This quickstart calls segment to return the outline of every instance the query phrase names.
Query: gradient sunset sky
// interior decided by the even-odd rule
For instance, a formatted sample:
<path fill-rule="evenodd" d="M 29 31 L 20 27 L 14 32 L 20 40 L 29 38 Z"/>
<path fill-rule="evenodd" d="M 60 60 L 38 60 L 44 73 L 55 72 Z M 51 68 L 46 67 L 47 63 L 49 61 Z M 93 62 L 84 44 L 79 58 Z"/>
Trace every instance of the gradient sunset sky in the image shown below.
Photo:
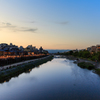
<path fill-rule="evenodd" d="M 34 46 L 38 47 L 43 46 L 44 49 L 83 49 L 89 46 L 100 44 L 100 0 L 0 0 L 0 43 L 12 43 L 16 45 L 21 46 L 21 45 L 25 47 L 32 44 Z"/>

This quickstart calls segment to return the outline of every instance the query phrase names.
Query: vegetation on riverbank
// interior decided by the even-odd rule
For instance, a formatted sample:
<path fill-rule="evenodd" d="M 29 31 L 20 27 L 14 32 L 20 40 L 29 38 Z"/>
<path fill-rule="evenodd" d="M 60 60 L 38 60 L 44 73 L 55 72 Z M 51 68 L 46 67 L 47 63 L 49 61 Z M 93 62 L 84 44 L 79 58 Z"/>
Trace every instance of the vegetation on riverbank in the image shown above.
<path fill-rule="evenodd" d="M 79 66 L 82 68 L 86 68 L 90 70 L 93 69 L 95 69 L 95 66 L 92 64 L 88 62 L 82 62 L 78 63 L 78 67 Z"/>
<path fill-rule="evenodd" d="M 42 64 L 47 62 L 48 61 L 49 61 L 53 59 L 53 56 L 49 56 L 49 57 L 42 59 L 40 59 L 36 61 L 31 62 L 24 64 L 16 66 L 13 66 L 8 69 L 8 68 L 5 70 L 0 71 L 0 83 L 3 83 L 5 81 L 9 81 L 12 77 L 16 77 L 20 74 L 24 72 L 30 72 L 32 68 L 37 67 Z"/>
<path fill-rule="evenodd" d="M 71 51 L 62 53 L 57 53 L 57 54 L 66 56 L 68 59 L 72 60 L 76 60 L 75 63 L 78 63 L 76 64 L 82 68 L 93 69 L 94 69 L 95 73 L 99 74 L 100 76 L 100 70 L 98 67 L 97 69 L 97 64 L 99 64 L 100 60 L 100 52 L 94 53 L 90 53 L 89 51 L 85 50 L 81 51 L 77 51 L 75 52 Z"/>
<path fill-rule="evenodd" d="M 99 76 L 100 74 L 100 69 L 95 69 L 95 74 L 96 72 Z"/>
<path fill-rule="evenodd" d="M 71 51 L 62 53 L 57 53 L 60 55 L 72 56 L 80 58 L 83 58 L 94 61 L 100 61 L 100 52 L 94 53 L 90 53 L 89 51 L 85 50 L 82 51 L 82 50 L 78 51 L 74 51 L 76 52 Z"/>

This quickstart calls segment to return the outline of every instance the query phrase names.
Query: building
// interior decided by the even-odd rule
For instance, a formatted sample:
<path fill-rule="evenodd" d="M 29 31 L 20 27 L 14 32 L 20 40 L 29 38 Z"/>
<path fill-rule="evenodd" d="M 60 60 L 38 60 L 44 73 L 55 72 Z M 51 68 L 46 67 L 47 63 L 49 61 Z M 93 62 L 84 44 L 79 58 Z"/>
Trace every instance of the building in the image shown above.
<path fill-rule="evenodd" d="M 96 51 L 97 46 L 96 48 L 96 46 L 93 46 L 89 47 L 85 50 L 87 50 L 91 53 L 95 53 Z"/>
<path fill-rule="evenodd" d="M 0 48 L 0 56 L 3 56 L 4 54 L 4 50 L 1 50 Z"/>
<path fill-rule="evenodd" d="M 25 49 L 24 47 L 24 52 L 27 52 L 29 56 L 31 53 L 31 52 L 30 48 L 26 47 Z"/>
<path fill-rule="evenodd" d="M 42 45 L 39 49 L 39 52 L 42 53 L 43 53 L 43 50 Z"/>
<path fill-rule="evenodd" d="M 3 55 L 18 55 L 19 54 L 19 50 L 18 46 L 14 45 L 11 43 L 9 44 L 11 45 L 9 45 L 5 43 L 1 43 L 0 45 L 1 53 L 1 55 L 3 51 Z"/>
<path fill-rule="evenodd" d="M 94 52 L 92 53 L 96 52 L 96 46 L 92 46 L 90 51 L 91 53 Z"/>
<path fill-rule="evenodd" d="M 9 44 L 3 43 L 2 43 L 1 42 L 0 47 L 5 47 Z"/>
<path fill-rule="evenodd" d="M 9 46 L 8 44 L 9 50 L 19 50 L 18 46 L 14 45 L 13 45 L 11 42 Z"/>
<path fill-rule="evenodd" d="M 100 45 L 97 45 L 96 48 L 96 53 L 99 52 L 100 52 Z"/>
<path fill-rule="evenodd" d="M 32 45 L 29 45 L 25 48 L 29 48 L 30 50 L 34 50 L 33 49 Z"/>
<path fill-rule="evenodd" d="M 20 51 L 24 51 L 24 50 L 23 46 L 20 46 L 19 49 Z"/>
<path fill-rule="evenodd" d="M 91 47 L 89 47 L 87 48 L 85 49 L 90 52 L 91 51 Z"/>

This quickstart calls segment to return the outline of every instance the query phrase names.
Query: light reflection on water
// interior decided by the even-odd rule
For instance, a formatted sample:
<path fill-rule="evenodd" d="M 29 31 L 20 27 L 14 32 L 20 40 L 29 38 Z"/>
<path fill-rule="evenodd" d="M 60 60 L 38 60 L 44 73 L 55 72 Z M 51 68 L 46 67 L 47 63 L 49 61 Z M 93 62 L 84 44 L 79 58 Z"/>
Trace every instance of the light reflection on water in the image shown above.
<path fill-rule="evenodd" d="M 12 78 L 9 82 L 1 84 L 0 85 L 0 100 L 100 100 L 100 94 L 99 96 L 100 88 L 100 77 L 92 72 L 92 71 L 86 69 L 82 69 L 75 64 L 71 61 L 64 58 L 54 58 L 53 60 L 48 62 L 33 69 L 32 70 L 30 73 L 24 73 L 15 78 Z"/>

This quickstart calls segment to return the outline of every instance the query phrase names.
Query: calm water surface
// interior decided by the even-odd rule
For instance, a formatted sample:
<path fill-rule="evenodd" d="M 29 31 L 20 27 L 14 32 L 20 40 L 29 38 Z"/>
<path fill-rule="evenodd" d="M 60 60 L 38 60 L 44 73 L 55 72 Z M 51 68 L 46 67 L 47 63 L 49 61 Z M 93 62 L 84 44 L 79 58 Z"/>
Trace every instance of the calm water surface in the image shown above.
<path fill-rule="evenodd" d="M 33 70 L 29 73 L 24 73 L 15 78 L 13 78 L 8 82 L 1 84 L 0 85 L 0 100 L 100 100 L 100 76 L 97 75 L 93 73 L 93 72 L 86 69 L 82 69 L 75 64 L 71 61 L 65 58 L 54 58 L 53 60 L 41 65 L 37 68 L 31 69 Z"/>

